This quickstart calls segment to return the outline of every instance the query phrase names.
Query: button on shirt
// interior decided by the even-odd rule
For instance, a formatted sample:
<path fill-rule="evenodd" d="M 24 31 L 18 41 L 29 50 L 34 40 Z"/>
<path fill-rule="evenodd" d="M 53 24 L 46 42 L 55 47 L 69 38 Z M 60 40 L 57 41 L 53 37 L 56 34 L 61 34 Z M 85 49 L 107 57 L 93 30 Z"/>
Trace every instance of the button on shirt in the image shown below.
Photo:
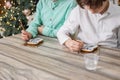
<path fill-rule="evenodd" d="M 37 28 L 42 25 L 44 26 L 42 33 L 43 35 L 52 37 L 56 37 L 56 34 L 58 30 L 63 24 L 64 22 L 67 18 L 70 12 L 76 5 L 76 1 L 74 0 L 55 0 L 57 1 L 49 0 L 39 0 L 38 4 L 37 5 L 36 11 L 36 15 L 34 19 L 29 26 L 30 27 L 26 30 L 31 33 L 34 38 L 38 33 L 38 32 Z"/>
<path fill-rule="evenodd" d="M 75 30 L 79 30 L 78 34 L 76 38 L 82 40 L 85 44 L 98 45 L 103 45 L 107 46 L 116 47 L 117 45 L 117 43 L 118 39 L 117 41 L 118 34 L 117 36 L 118 29 L 120 26 L 120 7 L 117 6 L 112 4 L 111 2 L 108 9 L 104 14 L 100 15 L 102 14 L 93 14 L 86 10 L 81 8 L 78 6 L 74 9 L 72 10 L 70 15 L 69 17 L 64 24 L 60 29 L 57 34 L 57 36 L 61 44 L 64 44 L 65 41 L 70 38 L 69 35 L 71 34 L 73 34 L 77 31 Z"/>

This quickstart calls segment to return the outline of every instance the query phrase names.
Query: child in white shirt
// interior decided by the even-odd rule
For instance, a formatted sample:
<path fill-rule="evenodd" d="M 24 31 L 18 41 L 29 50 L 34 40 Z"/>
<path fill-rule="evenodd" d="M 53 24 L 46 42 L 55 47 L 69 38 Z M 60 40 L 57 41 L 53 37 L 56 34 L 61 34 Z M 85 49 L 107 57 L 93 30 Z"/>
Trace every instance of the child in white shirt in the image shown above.
<path fill-rule="evenodd" d="M 71 50 L 74 51 L 78 51 L 82 48 L 84 44 L 95 45 L 102 45 L 106 46 L 117 47 L 118 37 L 118 32 L 120 25 L 120 7 L 117 6 L 109 2 L 109 0 L 77 0 L 78 6 L 72 10 L 72 11 L 69 17 L 62 27 L 60 29 L 57 34 L 58 39 L 60 43 L 61 44 L 65 45 L 67 47 Z M 76 32 L 76 31 L 77 30 L 79 31 L 77 36 L 76 39 L 73 39 L 69 36 L 72 35 Z"/>

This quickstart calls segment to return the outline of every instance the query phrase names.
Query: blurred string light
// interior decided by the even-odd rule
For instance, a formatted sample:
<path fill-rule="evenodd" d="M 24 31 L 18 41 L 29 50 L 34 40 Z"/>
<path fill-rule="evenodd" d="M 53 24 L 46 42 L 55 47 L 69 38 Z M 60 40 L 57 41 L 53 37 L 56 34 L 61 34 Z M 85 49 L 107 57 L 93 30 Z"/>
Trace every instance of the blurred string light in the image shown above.
<path fill-rule="evenodd" d="M 4 36 L 8 36 L 22 32 L 21 31 L 21 24 L 19 22 L 20 20 L 26 29 L 28 27 L 27 22 L 26 14 L 27 15 L 31 15 L 35 12 L 36 2 L 35 0 L 4 0 L 2 5 L 1 3 L 0 6 L 0 7 L 3 6 L 1 10 L 0 19 L 0 27 L 1 27 L 5 29 Z M 27 14 L 25 13 L 24 12 L 24 11 L 28 11 Z"/>

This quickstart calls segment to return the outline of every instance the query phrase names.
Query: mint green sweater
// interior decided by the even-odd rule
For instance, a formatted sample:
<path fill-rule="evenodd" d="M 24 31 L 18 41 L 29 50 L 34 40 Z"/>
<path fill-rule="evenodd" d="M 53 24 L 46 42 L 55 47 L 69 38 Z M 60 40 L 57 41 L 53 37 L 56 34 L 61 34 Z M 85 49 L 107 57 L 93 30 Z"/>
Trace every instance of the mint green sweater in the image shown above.
<path fill-rule="evenodd" d="M 39 0 L 39 1 L 36 8 L 36 14 L 33 21 L 32 21 L 27 30 L 29 32 L 32 34 L 32 37 L 36 37 L 36 36 L 38 33 L 38 26 L 39 28 L 42 24 L 44 27 L 42 33 L 43 35 L 51 37 L 56 37 L 57 32 L 59 29 L 64 23 L 64 22 L 67 18 L 72 9 L 76 6 L 76 1 L 74 0 L 58 0 L 55 2 L 52 1 L 54 0 Z"/>

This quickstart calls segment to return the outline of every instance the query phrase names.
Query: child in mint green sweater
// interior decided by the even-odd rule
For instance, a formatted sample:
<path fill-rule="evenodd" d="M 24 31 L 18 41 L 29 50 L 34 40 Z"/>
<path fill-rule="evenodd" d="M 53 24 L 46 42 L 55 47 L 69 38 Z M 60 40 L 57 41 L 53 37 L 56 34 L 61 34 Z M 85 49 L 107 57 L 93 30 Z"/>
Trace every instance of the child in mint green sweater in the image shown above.
<path fill-rule="evenodd" d="M 59 29 L 64 23 L 64 22 L 67 18 L 72 9 L 76 6 L 76 1 L 74 0 L 40 0 L 37 5 L 36 10 L 36 14 L 33 21 L 31 23 L 26 31 L 24 30 L 22 30 L 22 39 L 24 40 L 28 40 L 31 38 L 37 37 L 36 36 L 38 33 L 46 36 L 52 37 L 56 37 L 57 32 Z"/>

